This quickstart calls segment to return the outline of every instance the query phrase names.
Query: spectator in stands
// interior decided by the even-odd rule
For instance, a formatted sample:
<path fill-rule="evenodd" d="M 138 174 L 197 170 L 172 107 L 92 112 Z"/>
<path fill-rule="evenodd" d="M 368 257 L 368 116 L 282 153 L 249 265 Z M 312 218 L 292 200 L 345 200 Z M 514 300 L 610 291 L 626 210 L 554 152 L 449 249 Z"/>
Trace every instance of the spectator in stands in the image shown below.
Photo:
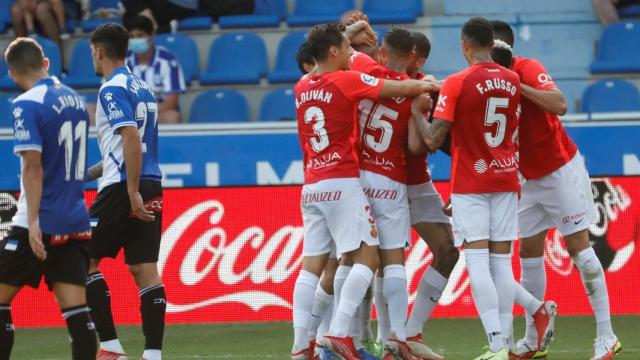
<path fill-rule="evenodd" d="M 154 30 L 151 20 L 144 16 L 136 16 L 127 19 L 125 25 L 130 34 L 129 49 L 126 60 L 126 64 L 135 75 L 145 80 L 154 92 L 158 101 L 158 121 L 163 124 L 174 124 L 181 122 L 178 103 L 178 95 L 185 92 L 185 80 L 179 64 L 174 55 L 165 48 L 153 45 Z"/>
<path fill-rule="evenodd" d="M 12 6 L 12 20 L 14 31 L 17 36 L 30 36 L 35 34 L 37 27 L 44 36 L 52 40 L 61 46 L 61 41 L 60 36 L 65 27 L 64 8 L 62 0 L 17 0 Z"/>
<path fill-rule="evenodd" d="M 84 19 L 120 19 L 123 17 L 125 9 L 121 1 L 117 0 L 80 0 L 82 4 L 82 11 Z"/>
<path fill-rule="evenodd" d="M 640 0 L 592 0 L 595 11 L 601 21 L 602 25 L 606 26 L 613 23 L 620 21 L 620 17 L 618 13 L 618 10 L 628 6 L 633 5 L 640 4 Z"/>
<path fill-rule="evenodd" d="M 166 33 L 177 29 L 172 29 L 172 21 L 179 20 L 196 15 L 199 8 L 198 0 L 122 0 L 126 10 L 125 17 L 125 22 L 127 21 L 126 18 L 133 17 L 137 15 L 141 15 L 149 17 L 153 23 L 157 33 Z"/>

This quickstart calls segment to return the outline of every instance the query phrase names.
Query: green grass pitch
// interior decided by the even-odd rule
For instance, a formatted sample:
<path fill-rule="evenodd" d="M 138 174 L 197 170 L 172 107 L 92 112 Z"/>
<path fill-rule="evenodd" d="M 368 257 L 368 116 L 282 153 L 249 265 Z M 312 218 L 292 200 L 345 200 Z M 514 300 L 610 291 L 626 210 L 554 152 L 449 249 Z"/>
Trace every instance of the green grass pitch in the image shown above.
<path fill-rule="evenodd" d="M 290 323 L 251 323 L 249 324 L 227 324 L 177 325 L 168 326 L 166 330 L 163 355 L 163 359 L 287 359 L 292 341 L 292 331 Z M 467 360 L 479 355 L 486 342 L 479 319 L 434 319 L 429 322 L 425 330 L 425 339 L 437 352 L 444 353 L 447 360 Z M 592 353 L 592 342 L 595 335 L 594 319 L 590 317 L 559 317 L 556 322 L 556 335 L 551 347 L 549 360 L 558 360 L 589 359 Z M 45 328 L 43 329 L 17 329 L 12 359 L 69 359 L 71 355 L 65 328 Z M 614 328 L 623 345 L 623 351 L 616 359 L 640 360 L 640 316 L 618 316 L 613 319 Z M 143 339 L 140 328 L 135 326 L 118 327 L 119 336 L 130 359 L 139 359 L 142 353 Z M 522 334 L 524 323 L 522 316 L 515 319 L 516 334 Z"/>

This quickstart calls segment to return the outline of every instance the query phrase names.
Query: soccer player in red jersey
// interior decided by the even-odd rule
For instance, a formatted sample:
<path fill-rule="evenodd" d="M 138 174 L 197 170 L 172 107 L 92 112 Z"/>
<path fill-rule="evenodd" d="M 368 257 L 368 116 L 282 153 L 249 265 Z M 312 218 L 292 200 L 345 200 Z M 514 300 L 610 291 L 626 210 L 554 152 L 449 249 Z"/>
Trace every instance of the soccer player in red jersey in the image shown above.
<path fill-rule="evenodd" d="M 337 252 L 345 259 L 352 259 L 354 264 L 346 279 L 336 306 L 336 311 L 328 335 L 320 339 L 319 345 L 330 349 L 346 359 L 359 359 L 348 332 L 351 320 L 369 285 L 378 266 L 378 232 L 372 212 L 359 182 L 359 168 L 357 152 L 357 129 L 355 121 L 356 102 L 363 98 L 413 97 L 424 92 L 437 90 L 431 83 L 415 80 L 398 81 L 378 79 L 362 73 L 348 70 L 351 53 L 350 43 L 344 32 L 344 27 L 336 24 L 327 24 L 314 27 L 310 30 L 307 41 L 318 66 L 312 75 L 303 77 L 295 86 L 299 138 L 303 154 L 305 182 L 302 193 L 301 206 L 304 226 L 303 265 L 294 288 L 293 316 L 294 320 L 294 344 L 291 359 L 313 359 L 314 340 L 308 338 L 308 325 L 313 305 L 314 295 L 322 270 L 329 256 L 331 243 L 335 243 Z"/>
<path fill-rule="evenodd" d="M 538 60 L 513 56 L 512 70 L 518 74 L 522 83 L 522 112 L 519 133 L 519 160 L 520 172 L 526 180 L 523 184 L 519 208 L 520 253 L 522 268 L 521 282 L 523 287 L 539 299 L 543 300 L 546 287 L 546 277 L 544 265 L 544 244 L 548 230 L 555 227 L 563 236 L 567 249 L 579 271 L 595 316 L 597 325 L 597 337 L 594 344 L 594 360 L 612 358 L 622 347 L 611 327 L 608 292 L 602 266 L 590 244 L 588 229 L 597 219 L 589 175 L 576 146 L 564 130 L 558 116 L 565 114 L 567 109 L 564 98 L 544 67 Z M 535 332 L 531 330 L 534 323 L 528 316 L 526 337 L 517 342 L 515 354 L 524 359 L 546 355 L 546 348 L 540 348 Z M 513 32 L 509 25 L 501 21 L 493 21 L 495 36 L 512 46 L 514 42 Z M 519 303 L 522 292 L 518 291 L 515 301 Z"/>
<path fill-rule="evenodd" d="M 489 341 L 489 350 L 476 359 L 508 360 L 508 341 L 512 319 L 512 311 L 516 286 L 511 267 L 511 243 L 517 236 L 517 210 L 519 185 L 517 173 L 516 148 L 511 138 L 518 125 L 517 110 L 520 98 L 520 81 L 516 74 L 494 63 L 490 55 L 493 44 L 493 31 L 490 21 L 477 17 L 465 22 L 462 31 L 462 50 L 470 67 L 447 78 L 441 90 L 435 109 L 433 122 L 429 124 L 422 118 L 418 122 L 426 144 L 433 151 L 441 145 L 450 129 L 452 134 L 452 151 L 451 178 L 454 237 L 457 245 L 463 246 L 475 304 Z"/>

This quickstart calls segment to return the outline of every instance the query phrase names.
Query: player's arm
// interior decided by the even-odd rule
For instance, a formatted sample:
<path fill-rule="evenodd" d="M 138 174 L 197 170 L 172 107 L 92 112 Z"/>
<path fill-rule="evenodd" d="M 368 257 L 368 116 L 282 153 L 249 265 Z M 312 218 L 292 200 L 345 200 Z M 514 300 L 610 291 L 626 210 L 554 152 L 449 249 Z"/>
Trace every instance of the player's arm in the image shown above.
<path fill-rule="evenodd" d="M 427 92 L 434 92 L 439 91 L 440 85 L 436 83 L 426 81 L 409 79 L 411 80 L 404 80 L 400 81 L 396 80 L 385 80 L 378 96 L 379 99 L 383 99 L 397 97 L 414 97 Z"/>
<path fill-rule="evenodd" d="M 412 112 L 408 127 L 408 150 L 411 154 L 418 155 L 424 154 L 428 152 L 428 148 L 423 140 L 421 132 L 417 124 L 417 118 L 430 111 L 433 105 L 433 102 L 430 96 L 425 93 L 414 98 L 412 102 L 411 112 Z"/>
<path fill-rule="evenodd" d="M 90 167 L 87 171 L 87 177 L 86 181 L 89 182 L 97 179 L 101 177 L 102 177 L 103 169 L 102 162 L 100 162 Z"/>
<path fill-rule="evenodd" d="M 145 221 L 153 221 L 155 218 L 152 212 L 145 209 L 143 200 L 139 192 L 139 188 L 142 165 L 142 148 L 139 133 L 137 127 L 131 126 L 125 126 L 120 128 L 120 134 L 122 138 L 123 152 L 127 176 L 127 188 L 132 210 L 138 219 Z"/>
<path fill-rule="evenodd" d="M 345 32 L 350 41 L 352 45 L 367 45 L 372 46 L 377 48 L 378 45 L 377 40 L 377 36 L 367 21 L 363 20 L 358 20 L 352 24 L 347 26 Z"/>
<path fill-rule="evenodd" d="M 567 105 L 563 95 L 558 89 L 546 90 L 539 90 L 525 84 L 521 84 L 521 93 L 523 97 L 527 98 L 546 112 L 562 116 L 567 113 Z"/>
<path fill-rule="evenodd" d="M 178 106 L 178 94 L 176 93 L 169 93 L 171 94 L 166 94 L 163 101 L 162 102 L 158 104 L 158 112 L 162 112 L 166 110 L 176 110 Z"/>
<path fill-rule="evenodd" d="M 42 239 L 42 235 L 38 221 L 40 205 L 42 195 L 43 179 L 43 170 L 40 151 L 31 150 L 21 152 L 22 162 L 22 171 L 21 175 L 27 201 L 28 222 L 29 232 L 29 241 L 34 254 L 41 260 L 46 260 L 47 254 Z"/>
<path fill-rule="evenodd" d="M 451 122 L 438 118 L 434 118 L 430 124 L 425 116 L 421 114 L 420 118 L 416 118 L 416 123 L 422 135 L 423 140 L 430 152 L 434 152 L 443 144 L 451 126 Z"/>

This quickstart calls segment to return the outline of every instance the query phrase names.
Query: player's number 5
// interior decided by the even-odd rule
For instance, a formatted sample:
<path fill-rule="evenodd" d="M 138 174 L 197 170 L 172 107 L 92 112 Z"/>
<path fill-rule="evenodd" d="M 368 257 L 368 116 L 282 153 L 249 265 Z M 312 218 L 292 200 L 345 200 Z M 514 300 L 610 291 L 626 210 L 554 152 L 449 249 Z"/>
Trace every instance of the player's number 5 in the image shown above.
<path fill-rule="evenodd" d="M 380 130 L 380 135 L 378 140 L 374 135 L 367 133 L 361 129 L 361 133 L 363 134 L 364 141 L 368 147 L 379 153 L 387 151 L 390 145 L 393 132 L 393 125 L 387 120 L 396 121 L 399 115 L 398 112 L 381 104 L 376 104 L 372 101 L 368 99 L 364 99 L 359 102 L 360 123 L 365 125 L 367 129 L 373 131 Z"/>
<path fill-rule="evenodd" d="M 320 108 L 316 106 L 312 106 L 305 111 L 304 118 L 306 124 L 312 124 L 314 132 L 318 137 L 311 138 L 310 142 L 314 151 L 319 152 L 323 150 L 329 146 L 329 140 L 328 135 L 324 127 L 325 123 L 325 117 L 323 112 Z"/>
<path fill-rule="evenodd" d="M 488 145 L 492 147 L 497 147 L 504 141 L 507 120 L 506 115 L 500 113 L 496 113 L 497 108 L 507 108 L 509 100 L 508 98 L 491 97 L 488 100 L 486 113 L 484 122 L 485 126 L 493 127 L 493 125 L 497 123 L 497 130 L 494 137 L 492 130 L 485 132 L 485 139 Z"/>

